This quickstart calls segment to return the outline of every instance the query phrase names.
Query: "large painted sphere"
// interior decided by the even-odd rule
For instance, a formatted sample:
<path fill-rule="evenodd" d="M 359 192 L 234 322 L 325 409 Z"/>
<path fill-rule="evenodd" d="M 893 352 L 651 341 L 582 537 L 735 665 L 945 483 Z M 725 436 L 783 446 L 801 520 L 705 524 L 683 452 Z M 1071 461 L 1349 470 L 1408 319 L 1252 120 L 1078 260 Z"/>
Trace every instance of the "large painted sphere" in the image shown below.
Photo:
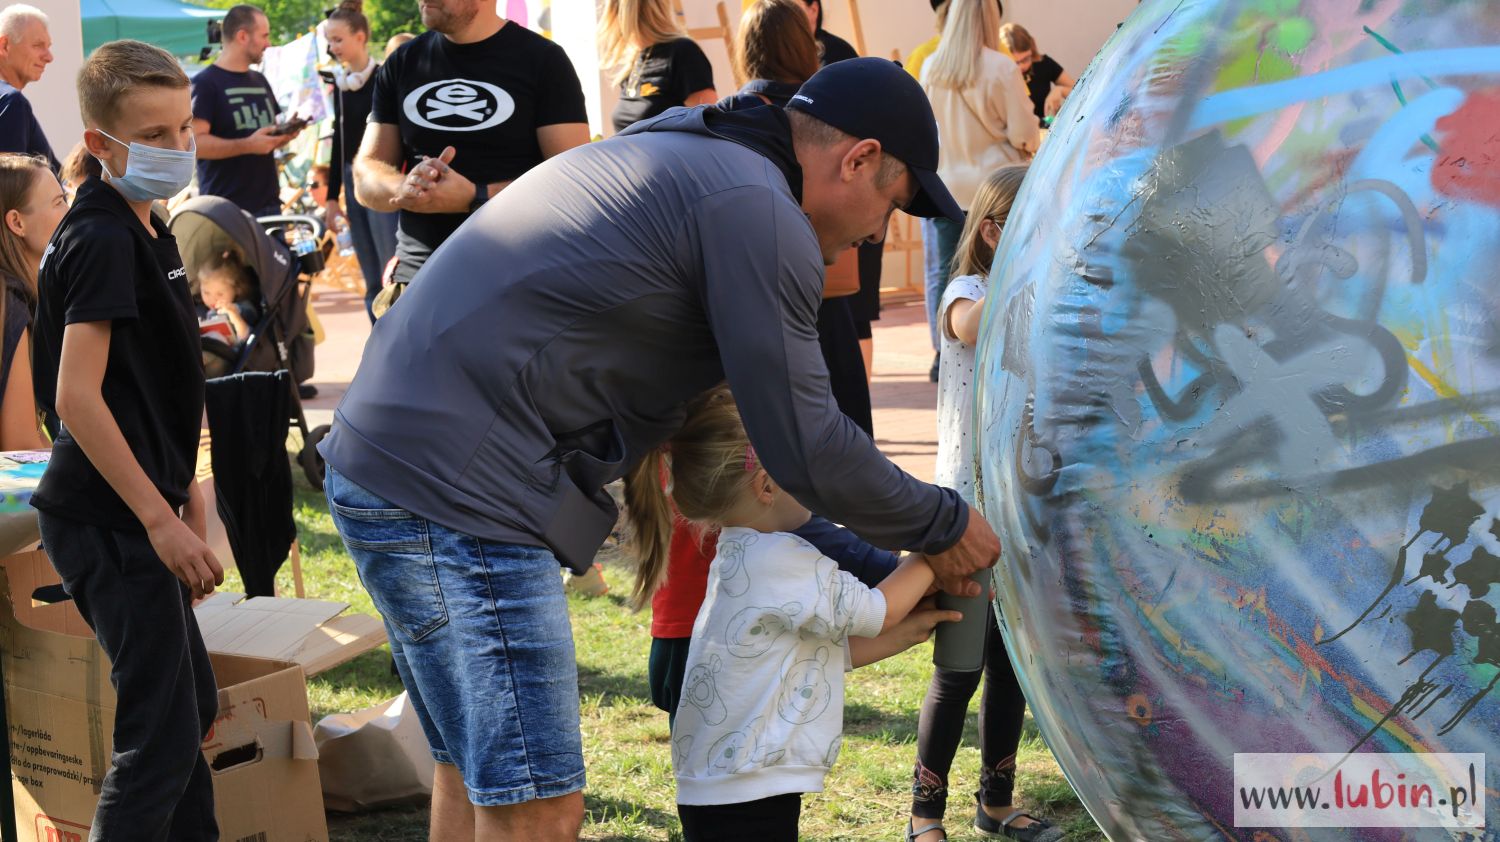
<path fill-rule="evenodd" d="M 1487 752 L 1490 829 L 1460 838 L 1500 839 L 1500 270 L 1500 1 L 1476 0 L 1147 0 L 1096 58 L 1045 143 L 1012 214 L 991 276 L 976 379 L 980 506 L 1004 541 L 996 588 L 1002 627 L 1040 729 L 1084 803 L 1112 839 L 1448 839 L 1442 830 L 1299 830 L 1235 827 L 1235 753 Z"/>

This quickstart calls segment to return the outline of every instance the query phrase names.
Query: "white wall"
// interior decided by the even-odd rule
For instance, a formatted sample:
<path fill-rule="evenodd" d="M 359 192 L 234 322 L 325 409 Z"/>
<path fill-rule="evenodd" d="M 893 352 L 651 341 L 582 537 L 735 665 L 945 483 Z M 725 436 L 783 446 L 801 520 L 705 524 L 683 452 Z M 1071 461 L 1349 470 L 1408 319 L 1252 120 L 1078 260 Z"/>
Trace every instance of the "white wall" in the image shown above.
<path fill-rule="evenodd" d="M 41 80 L 27 86 L 24 91 L 58 159 L 63 160 L 75 144 L 81 140 L 83 128 L 78 108 L 75 83 L 77 73 L 83 62 L 80 4 L 77 0 L 27 0 L 48 15 L 54 61 L 48 66 Z"/>

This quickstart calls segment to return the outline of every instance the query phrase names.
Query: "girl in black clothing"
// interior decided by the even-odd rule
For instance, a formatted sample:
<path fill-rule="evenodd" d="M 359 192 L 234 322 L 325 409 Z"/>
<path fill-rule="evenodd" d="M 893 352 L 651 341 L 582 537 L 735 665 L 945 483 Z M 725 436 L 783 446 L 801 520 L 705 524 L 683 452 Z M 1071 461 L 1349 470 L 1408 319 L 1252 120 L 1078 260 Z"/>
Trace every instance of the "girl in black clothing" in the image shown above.
<path fill-rule="evenodd" d="M 341 215 L 347 220 L 366 289 L 367 315 L 374 321 L 371 304 L 381 288 L 382 273 L 396 250 L 397 213 L 366 208 L 358 202 L 353 189 L 352 163 L 362 141 L 372 102 L 373 78 L 378 65 L 368 50 L 369 22 L 360 10 L 361 0 L 345 0 L 328 18 L 324 29 L 330 53 L 338 62 L 330 76 L 334 87 L 334 130 L 328 182 L 327 221 L 331 228 Z M 347 184 L 345 208 L 341 210 L 339 199 L 342 187 Z"/>
<path fill-rule="evenodd" d="M 1026 29 L 1015 23 L 1007 23 L 1000 28 L 1000 41 L 1002 48 L 1013 59 L 1024 76 L 1037 118 L 1045 122 L 1046 117 L 1055 115 L 1060 108 L 1063 101 L 1075 85 L 1075 80 L 1054 60 L 1040 51 L 1034 39 Z"/>

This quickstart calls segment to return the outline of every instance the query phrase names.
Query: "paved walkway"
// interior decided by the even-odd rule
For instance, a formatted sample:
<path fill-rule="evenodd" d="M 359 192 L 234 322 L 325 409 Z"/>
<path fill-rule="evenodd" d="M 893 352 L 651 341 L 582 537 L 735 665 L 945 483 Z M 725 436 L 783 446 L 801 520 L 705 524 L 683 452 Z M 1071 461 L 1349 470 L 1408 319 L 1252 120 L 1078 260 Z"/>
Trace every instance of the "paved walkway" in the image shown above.
<path fill-rule="evenodd" d="M 875 431 L 880 448 L 904 469 L 922 479 L 932 479 L 936 444 L 935 410 L 936 388 L 927 378 L 932 359 L 922 302 L 908 300 L 887 302 L 882 319 L 875 323 L 875 373 L 872 389 Z M 310 426 L 330 423 L 333 411 L 355 372 L 369 329 L 360 294 L 320 285 L 317 290 L 315 307 L 328 337 L 317 347 L 314 383 L 319 389 L 318 397 L 304 403 Z"/>

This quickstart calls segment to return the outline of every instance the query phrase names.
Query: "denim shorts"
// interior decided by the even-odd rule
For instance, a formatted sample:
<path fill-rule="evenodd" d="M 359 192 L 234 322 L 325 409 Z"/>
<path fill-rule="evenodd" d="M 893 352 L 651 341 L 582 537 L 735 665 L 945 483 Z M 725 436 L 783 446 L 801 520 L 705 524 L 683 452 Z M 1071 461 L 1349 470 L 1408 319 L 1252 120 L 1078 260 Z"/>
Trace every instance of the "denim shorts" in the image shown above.
<path fill-rule="evenodd" d="M 558 560 L 545 548 L 490 542 L 446 528 L 392 504 L 329 468 L 325 482 L 332 518 L 386 626 L 395 663 L 437 762 L 458 767 L 474 805 L 500 806 L 570 794 L 585 787 L 576 661 L 567 605 Z"/>

